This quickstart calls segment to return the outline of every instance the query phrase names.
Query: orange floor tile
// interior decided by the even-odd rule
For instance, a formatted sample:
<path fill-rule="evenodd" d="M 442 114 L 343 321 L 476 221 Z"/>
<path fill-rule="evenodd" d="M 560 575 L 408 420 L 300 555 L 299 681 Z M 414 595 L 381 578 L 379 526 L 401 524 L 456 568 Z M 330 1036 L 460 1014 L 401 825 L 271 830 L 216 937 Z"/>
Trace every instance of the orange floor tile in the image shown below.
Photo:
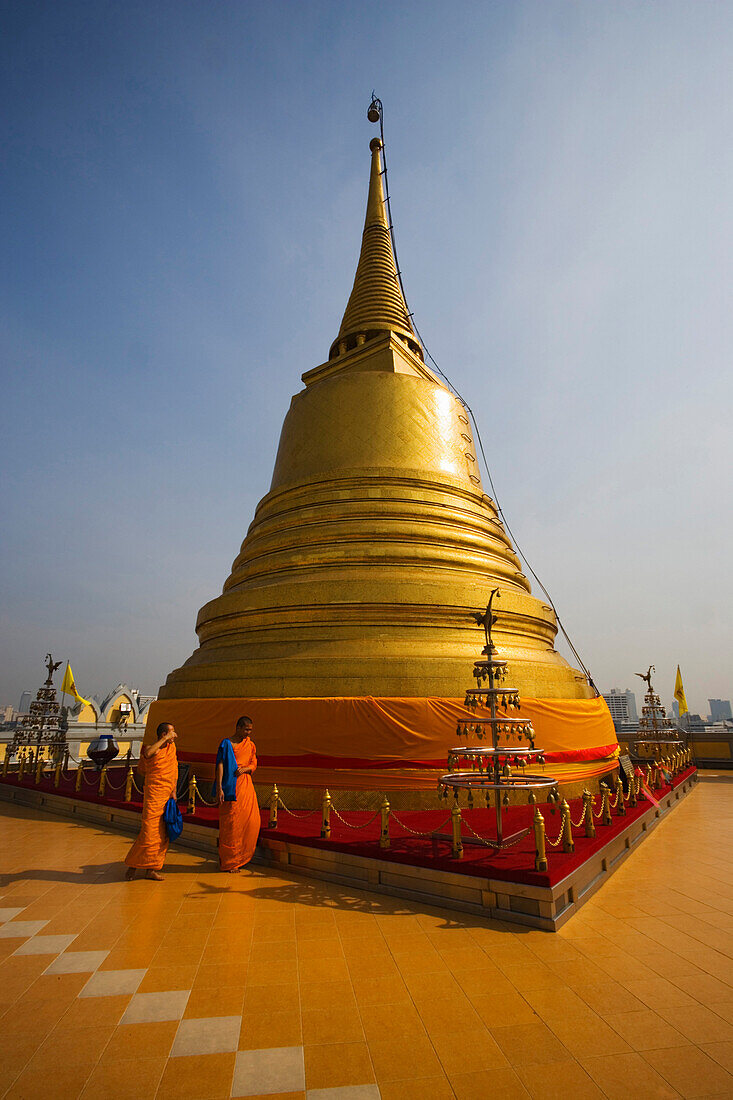
<path fill-rule="evenodd" d="M 733 777 L 709 774 L 577 914 L 555 935 L 256 868 L 239 876 L 222 875 L 208 858 L 181 850 L 170 852 L 164 883 L 121 881 L 129 838 L 108 830 L 0 802 L 4 843 L 0 857 L 0 1097 L 114 1100 L 262 1096 L 322 1100 L 472 1100 L 489 1096 L 546 1098 L 733 1097 Z"/>

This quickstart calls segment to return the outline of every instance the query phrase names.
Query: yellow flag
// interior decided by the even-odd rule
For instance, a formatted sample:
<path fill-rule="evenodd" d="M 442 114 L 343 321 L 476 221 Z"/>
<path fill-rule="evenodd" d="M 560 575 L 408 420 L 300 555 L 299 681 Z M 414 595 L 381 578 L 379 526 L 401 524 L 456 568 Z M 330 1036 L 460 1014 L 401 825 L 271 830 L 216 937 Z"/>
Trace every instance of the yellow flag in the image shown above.
<path fill-rule="evenodd" d="M 677 669 L 674 692 L 674 697 L 677 701 L 679 705 L 679 712 L 680 716 L 688 713 L 688 709 L 679 666 L 678 664 Z"/>
<path fill-rule="evenodd" d="M 80 696 L 76 688 L 72 671 L 68 662 L 61 687 L 61 692 L 72 695 L 76 699 L 83 704 L 89 705 L 89 701 Z"/>

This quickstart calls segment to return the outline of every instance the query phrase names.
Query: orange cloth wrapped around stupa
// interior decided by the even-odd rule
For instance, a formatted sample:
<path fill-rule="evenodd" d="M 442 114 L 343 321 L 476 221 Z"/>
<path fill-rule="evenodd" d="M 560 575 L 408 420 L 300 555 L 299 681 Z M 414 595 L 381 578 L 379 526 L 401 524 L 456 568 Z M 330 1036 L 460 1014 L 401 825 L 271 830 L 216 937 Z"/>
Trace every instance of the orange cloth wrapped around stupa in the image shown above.
<path fill-rule="evenodd" d="M 148 759 L 141 753 L 139 769 L 145 774 L 141 829 L 125 860 L 127 867 L 158 871 L 162 868 L 168 848 L 168 838 L 163 818 L 164 809 L 170 797 L 175 794 L 178 775 L 178 759 L 175 745 L 170 741 Z"/>
<path fill-rule="evenodd" d="M 248 863 L 254 854 L 260 829 L 260 813 L 251 775 L 246 773 L 237 777 L 235 802 L 225 801 L 220 806 L 219 831 L 219 857 L 221 869 L 225 871 L 235 871 Z M 239 742 L 232 742 L 237 768 L 244 767 L 256 770 L 257 766 L 256 747 L 249 737 Z"/>

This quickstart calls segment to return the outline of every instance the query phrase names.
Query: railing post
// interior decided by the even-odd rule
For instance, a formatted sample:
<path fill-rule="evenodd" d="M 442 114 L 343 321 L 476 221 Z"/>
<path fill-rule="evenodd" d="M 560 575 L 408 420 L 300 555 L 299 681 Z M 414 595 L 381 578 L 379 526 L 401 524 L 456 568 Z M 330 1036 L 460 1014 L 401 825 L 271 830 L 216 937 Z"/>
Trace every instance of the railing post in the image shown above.
<path fill-rule="evenodd" d="M 463 848 L 461 836 L 461 812 L 459 804 L 454 804 L 451 812 L 453 841 L 452 842 L 452 857 L 460 860 L 463 856 Z"/>
<path fill-rule="evenodd" d="M 84 770 L 82 761 L 80 757 L 79 765 L 77 771 L 76 783 L 75 788 L 76 792 L 79 792 L 81 788 L 83 777 L 83 772 Z"/>
<path fill-rule="evenodd" d="M 102 768 L 100 774 L 99 786 L 98 791 L 99 797 L 102 797 L 104 795 L 106 782 L 107 772 L 107 765 L 105 764 Z"/>
<path fill-rule="evenodd" d="M 9 745 L 6 744 L 3 765 L 3 777 L 6 777 L 8 773 L 10 760 Z"/>
<path fill-rule="evenodd" d="M 385 794 L 385 796 L 380 809 L 381 815 L 380 848 L 387 849 L 390 847 L 389 822 L 390 816 L 390 805 Z"/>
<path fill-rule="evenodd" d="M 589 790 L 585 789 L 583 793 L 583 797 L 585 814 L 585 836 L 589 838 L 595 837 L 596 831 L 593 819 L 593 796 Z"/>
<path fill-rule="evenodd" d="M 534 830 L 536 854 L 535 857 L 535 871 L 546 872 L 548 868 L 548 863 L 546 854 L 545 833 L 545 826 L 544 819 L 540 811 L 539 806 L 536 806 L 534 817 Z"/>
<path fill-rule="evenodd" d="M 54 787 L 59 789 L 63 763 L 60 759 L 56 764 L 54 771 Z"/>
<path fill-rule="evenodd" d="M 188 813 L 194 815 L 196 811 L 196 798 L 198 794 L 196 775 L 192 773 L 189 779 L 188 790 Z"/>
<path fill-rule="evenodd" d="M 36 760 L 35 775 L 34 780 L 36 785 L 40 784 L 43 764 L 43 759 L 39 748 Z"/>
<path fill-rule="evenodd" d="M 619 775 L 616 779 L 617 803 L 616 807 L 618 816 L 626 816 L 626 808 L 624 802 L 623 784 Z"/>
<path fill-rule="evenodd" d="M 278 828 L 278 816 L 279 794 L 278 787 L 274 783 L 269 801 L 269 828 L 275 830 Z"/>
<path fill-rule="evenodd" d="M 628 779 L 629 791 L 628 802 L 631 807 L 636 807 L 637 803 L 636 786 L 636 778 L 634 774 Z"/>
<path fill-rule="evenodd" d="M 19 761 L 18 782 L 21 782 L 24 776 L 26 759 L 25 751 L 24 749 L 20 751 L 19 757 Z"/>
<path fill-rule="evenodd" d="M 612 821 L 610 803 L 610 789 L 604 784 L 601 789 L 602 803 L 602 823 L 605 825 L 611 825 Z"/>
<path fill-rule="evenodd" d="M 133 778 L 133 772 L 132 765 L 128 764 L 126 776 L 124 797 L 126 802 L 131 802 L 132 798 Z"/>
<path fill-rule="evenodd" d="M 561 807 L 562 815 L 562 825 L 563 851 L 567 853 L 573 853 L 575 848 L 572 832 L 571 814 L 569 806 L 566 800 L 563 800 Z"/>
<path fill-rule="evenodd" d="M 330 821 L 331 797 L 329 791 L 325 789 L 322 801 L 322 815 L 321 838 L 329 839 L 331 834 Z"/>

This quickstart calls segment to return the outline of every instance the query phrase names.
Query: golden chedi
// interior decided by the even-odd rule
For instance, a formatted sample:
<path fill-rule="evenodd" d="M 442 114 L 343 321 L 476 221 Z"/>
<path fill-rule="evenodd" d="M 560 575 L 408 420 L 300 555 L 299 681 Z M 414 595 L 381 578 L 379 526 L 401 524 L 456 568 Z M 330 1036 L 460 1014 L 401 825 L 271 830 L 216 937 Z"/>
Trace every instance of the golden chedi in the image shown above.
<path fill-rule="evenodd" d="M 395 790 L 431 786 L 455 734 L 455 717 L 483 638 L 472 617 L 496 585 L 501 589 L 496 641 L 524 698 L 548 709 L 547 731 L 565 714 L 606 759 L 616 746 L 612 723 L 587 681 L 555 651 L 556 620 L 551 608 L 534 597 L 490 498 L 483 491 L 467 410 L 425 364 L 397 278 L 382 185 L 381 140 L 374 138 L 365 226 L 357 272 L 340 329 L 326 362 L 301 376 L 306 387 L 294 396 L 284 422 L 270 490 L 260 503 L 222 594 L 201 609 L 196 626 L 201 645 L 183 666 L 170 674 L 154 709 L 177 724 L 181 756 L 200 762 L 213 758 L 218 740 L 241 712 L 252 715 L 263 781 Z M 540 745 L 544 723 L 532 715 Z"/>

